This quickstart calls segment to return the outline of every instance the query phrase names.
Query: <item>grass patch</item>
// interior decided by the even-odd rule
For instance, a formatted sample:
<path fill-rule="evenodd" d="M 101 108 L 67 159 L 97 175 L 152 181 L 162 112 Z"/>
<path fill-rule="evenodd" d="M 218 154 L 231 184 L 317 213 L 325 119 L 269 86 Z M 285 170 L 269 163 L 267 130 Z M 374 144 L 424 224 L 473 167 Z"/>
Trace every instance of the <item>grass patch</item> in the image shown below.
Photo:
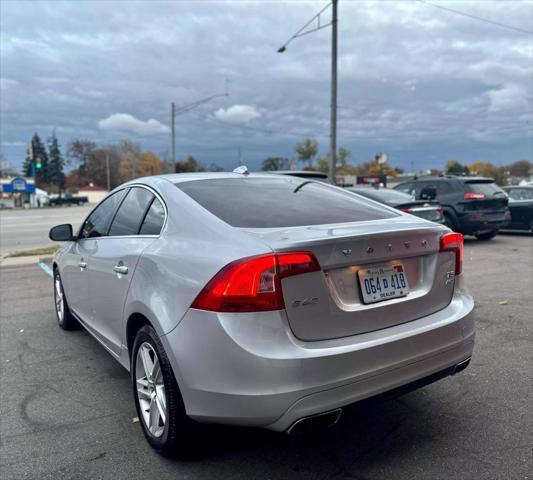
<path fill-rule="evenodd" d="M 48 255 L 54 254 L 58 250 L 59 246 L 57 244 L 52 246 L 39 248 L 28 250 L 23 251 L 15 252 L 7 256 L 6 258 L 15 257 L 25 257 L 29 256 Z"/>

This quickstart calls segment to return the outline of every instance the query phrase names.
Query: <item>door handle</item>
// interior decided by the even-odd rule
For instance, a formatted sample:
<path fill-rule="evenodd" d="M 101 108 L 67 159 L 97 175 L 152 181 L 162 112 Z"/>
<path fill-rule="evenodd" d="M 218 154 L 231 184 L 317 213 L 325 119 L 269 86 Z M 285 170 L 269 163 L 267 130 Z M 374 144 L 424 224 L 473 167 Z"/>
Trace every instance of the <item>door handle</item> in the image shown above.
<path fill-rule="evenodd" d="M 128 267 L 123 265 L 117 265 L 113 267 L 113 269 L 114 271 L 119 274 L 124 274 L 124 275 L 128 273 Z"/>
<path fill-rule="evenodd" d="M 79 268 L 84 269 L 87 267 L 87 263 L 83 261 L 80 261 L 78 265 L 79 265 Z"/>

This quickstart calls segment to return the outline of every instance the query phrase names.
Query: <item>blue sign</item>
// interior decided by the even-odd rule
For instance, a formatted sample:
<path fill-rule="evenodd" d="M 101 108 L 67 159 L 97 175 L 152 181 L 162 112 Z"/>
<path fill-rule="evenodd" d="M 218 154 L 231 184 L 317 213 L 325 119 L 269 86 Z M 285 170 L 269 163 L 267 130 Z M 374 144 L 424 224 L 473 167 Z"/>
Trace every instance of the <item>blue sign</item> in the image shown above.
<path fill-rule="evenodd" d="M 5 193 L 35 193 L 35 183 L 29 183 L 25 178 L 21 177 L 15 177 L 8 183 L 2 185 L 2 191 Z"/>
<path fill-rule="evenodd" d="M 27 190 L 27 182 L 24 178 L 19 177 L 15 178 L 11 181 L 12 192 L 26 192 Z"/>

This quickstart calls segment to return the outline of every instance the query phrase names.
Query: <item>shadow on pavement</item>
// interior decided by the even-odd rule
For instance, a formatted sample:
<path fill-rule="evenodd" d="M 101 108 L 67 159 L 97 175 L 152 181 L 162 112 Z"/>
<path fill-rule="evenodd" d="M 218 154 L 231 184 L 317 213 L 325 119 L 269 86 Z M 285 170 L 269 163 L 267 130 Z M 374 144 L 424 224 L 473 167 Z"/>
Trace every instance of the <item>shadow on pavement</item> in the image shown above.
<path fill-rule="evenodd" d="M 307 434 L 291 436 L 262 429 L 215 426 L 202 426 L 203 433 L 196 453 L 169 460 L 180 464 L 206 461 L 223 464 L 229 458 L 253 458 L 258 472 L 268 472 L 265 468 L 274 464 L 279 467 L 303 474 L 307 473 L 320 476 L 319 471 L 328 476 L 336 475 L 353 478 L 348 469 L 374 466 L 388 458 L 392 459 L 405 454 L 406 450 L 416 450 L 418 444 L 426 444 L 429 438 L 437 437 L 445 441 L 446 435 L 438 421 L 433 422 L 434 411 L 423 406 L 431 400 L 421 390 L 393 400 L 368 400 L 346 407 L 340 422 L 334 427 L 317 430 Z"/>

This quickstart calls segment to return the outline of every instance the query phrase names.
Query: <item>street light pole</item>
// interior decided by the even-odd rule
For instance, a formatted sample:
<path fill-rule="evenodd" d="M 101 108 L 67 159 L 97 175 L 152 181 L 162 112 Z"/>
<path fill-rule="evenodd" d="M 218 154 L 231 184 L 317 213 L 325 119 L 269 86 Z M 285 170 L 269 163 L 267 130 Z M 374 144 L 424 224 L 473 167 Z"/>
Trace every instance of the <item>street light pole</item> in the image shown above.
<path fill-rule="evenodd" d="M 171 155 L 173 168 L 175 168 L 176 162 L 176 155 L 175 134 L 175 104 L 173 101 L 171 104 L 171 151 L 172 151 Z"/>
<path fill-rule="evenodd" d="M 338 36 L 337 32 L 338 16 L 338 0 L 333 0 L 328 4 L 283 44 L 277 51 L 279 54 L 285 52 L 289 43 L 293 40 L 297 38 L 322 29 L 331 26 L 332 28 L 332 37 L 331 44 L 332 48 L 331 69 L 331 94 L 330 117 L 330 134 L 329 163 L 329 175 L 331 180 L 336 183 L 336 172 L 337 116 L 337 40 Z M 325 24 L 321 23 L 321 14 L 331 5 L 332 9 L 332 17 L 331 22 Z M 309 27 L 316 21 L 316 25 Z"/>
<path fill-rule="evenodd" d="M 110 190 L 111 191 L 110 169 L 109 156 L 109 155 L 107 151 L 105 151 L 106 172 L 107 189 L 109 193 Z"/>
<path fill-rule="evenodd" d="M 225 92 L 223 93 L 215 94 L 201 99 L 197 101 L 180 107 L 177 110 L 174 102 L 171 103 L 171 142 L 172 160 L 173 168 L 175 171 L 176 163 L 176 146 L 175 139 L 176 135 L 175 126 L 175 120 L 177 115 L 181 115 L 202 105 L 216 98 L 221 97 L 229 97 L 228 86 L 228 81 L 226 78 L 225 83 Z"/>
<path fill-rule="evenodd" d="M 337 22 L 338 24 L 337 12 L 338 0 L 332 0 L 332 19 L 331 23 L 332 29 L 332 45 L 331 72 L 331 101 L 330 132 L 330 151 L 329 158 L 330 162 L 329 169 L 329 174 L 331 179 L 336 185 L 336 163 L 337 123 Z"/>

